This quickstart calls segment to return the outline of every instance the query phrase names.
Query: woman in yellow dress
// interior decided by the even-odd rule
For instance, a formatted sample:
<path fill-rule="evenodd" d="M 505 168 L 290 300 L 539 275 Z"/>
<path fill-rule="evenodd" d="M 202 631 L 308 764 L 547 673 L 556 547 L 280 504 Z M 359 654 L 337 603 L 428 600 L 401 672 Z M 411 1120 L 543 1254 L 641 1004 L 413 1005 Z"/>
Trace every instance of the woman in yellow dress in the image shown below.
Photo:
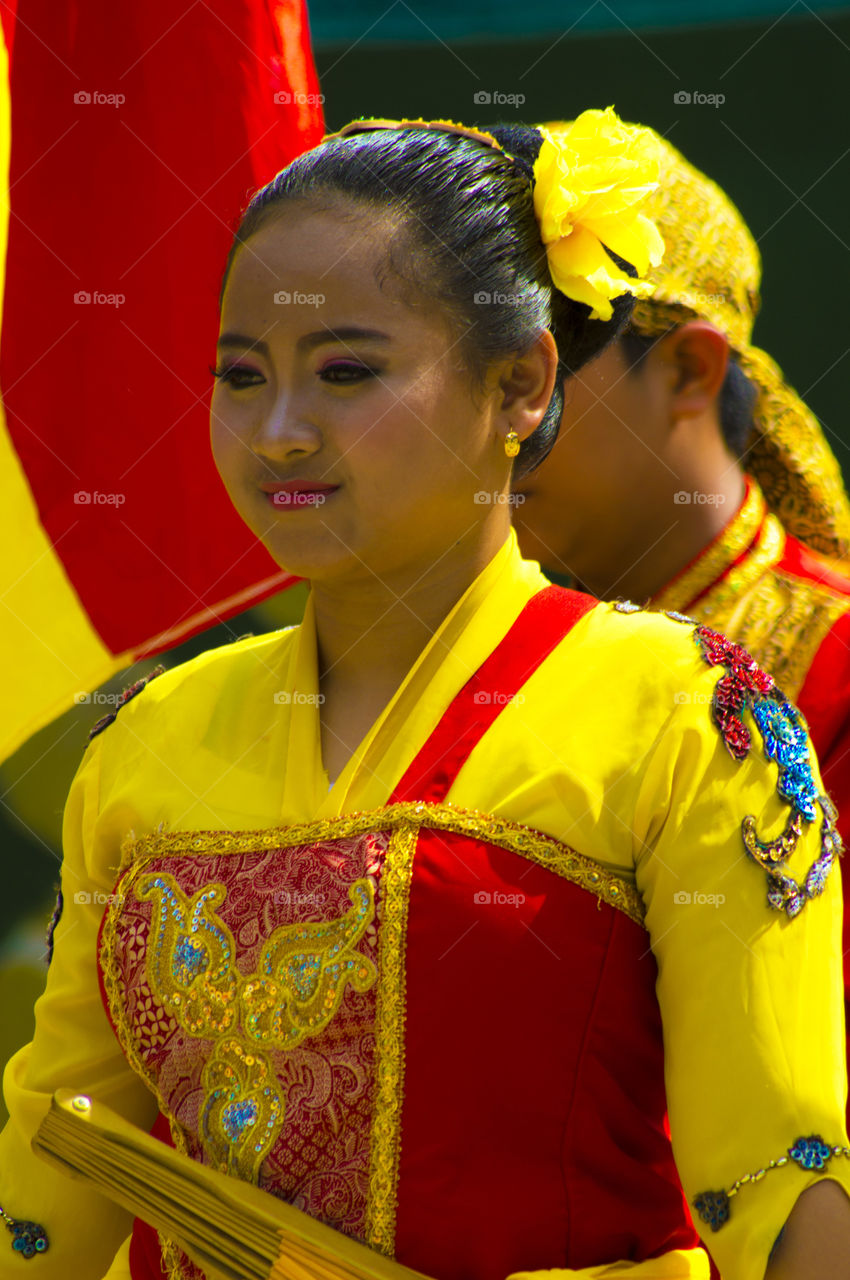
<path fill-rule="evenodd" d="M 312 581 L 302 625 L 222 646 L 134 688 L 119 711 L 96 725 L 65 808 L 62 918 L 33 1042 L 10 1060 L 4 1083 L 11 1120 L 0 1141 L 0 1204 L 11 1237 L 0 1274 L 57 1280 L 199 1275 L 173 1244 L 35 1159 L 28 1145 L 57 1087 L 85 1091 L 198 1160 L 252 1183 L 438 1280 L 495 1280 L 541 1270 L 563 1277 L 707 1278 L 706 1243 L 726 1280 L 850 1277 L 850 1148 L 845 1130 L 839 887 L 834 818 L 797 712 L 740 648 L 694 623 L 549 587 L 536 564 L 521 560 L 510 526 L 510 476 L 544 457 L 558 427 L 560 378 L 616 336 L 641 285 L 611 254 L 642 272 L 661 249 L 639 203 L 656 178 L 650 139 L 609 112 L 586 112 L 567 136 L 518 129 L 504 141 L 444 122 L 358 122 L 292 163 L 251 201 L 226 268 L 212 416 L 212 451 L 235 508 L 281 566 Z"/>

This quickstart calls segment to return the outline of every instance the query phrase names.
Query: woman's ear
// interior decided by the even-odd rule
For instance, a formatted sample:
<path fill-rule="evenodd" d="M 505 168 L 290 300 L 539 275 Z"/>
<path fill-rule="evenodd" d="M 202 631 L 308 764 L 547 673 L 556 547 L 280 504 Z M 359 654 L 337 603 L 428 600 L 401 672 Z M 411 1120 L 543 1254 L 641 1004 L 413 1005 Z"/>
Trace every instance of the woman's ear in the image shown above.
<path fill-rule="evenodd" d="M 501 395 L 499 413 L 505 433 L 512 430 L 523 440 L 532 434 L 541 423 L 552 396 L 558 369 L 558 351 L 550 330 L 543 330 L 525 352 L 514 357 L 502 366 L 499 377 L 499 388 Z"/>
<path fill-rule="evenodd" d="M 729 360 L 729 345 L 724 335 L 706 321 L 694 320 L 685 323 L 660 339 L 650 354 L 650 358 L 663 363 L 667 369 L 671 416 L 673 420 L 700 415 L 715 405 L 726 376 Z"/>

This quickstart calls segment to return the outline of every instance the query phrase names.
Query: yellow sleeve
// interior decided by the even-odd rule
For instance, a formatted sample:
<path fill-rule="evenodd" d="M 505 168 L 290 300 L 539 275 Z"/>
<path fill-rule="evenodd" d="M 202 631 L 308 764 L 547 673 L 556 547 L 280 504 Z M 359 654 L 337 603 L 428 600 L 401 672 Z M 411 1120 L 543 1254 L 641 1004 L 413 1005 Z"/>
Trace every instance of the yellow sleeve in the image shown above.
<path fill-rule="evenodd" d="M 31 1280 L 100 1280 L 105 1274 L 121 1276 L 110 1269 L 118 1249 L 131 1230 L 132 1217 L 47 1164 L 31 1151 L 31 1140 L 57 1088 L 66 1087 L 94 1095 L 148 1131 L 156 1115 L 155 1099 L 126 1062 L 103 1009 L 98 982 L 96 947 L 99 924 L 115 878 L 115 868 L 95 865 L 94 855 L 101 756 L 105 734 L 90 742 L 70 789 L 63 822 L 62 915 L 55 932 L 54 952 L 44 993 L 35 1005 L 36 1025 L 33 1040 L 9 1060 L 4 1077 L 4 1092 L 10 1118 L 0 1137 L 0 1204 L 11 1217 L 40 1223 L 50 1240 L 48 1250 L 27 1260 L 12 1250 L 12 1236 L 0 1227 L 0 1280 L 26 1276 Z"/>
<path fill-rule="evenodd" d="M 850 1195 L 850 1162 L 845 1129 L 846 1072 L 843 1005 L 840 874 L 836 859 L 821 894 L 808 899 L 796 915 L 768 905 L 768 871 L 746 851 L 741 823 L 750 814 L 761 842 L 776 840 L 794 813 L 777 788 L 806 793 L 806 769 L 781 770 L 749 707 L 739 716 L 751 743 L 742 761 L 732 756 L 712 715 L 711 698 L 725 670 L 700 663 L 697 678 L 683 684 L 645 772 L 633 826 L 638 841 L 637 878 L 647 909 L 646 921 L 659 971 L 657 988 L 664 1029 L 666 1085 L 674 1156 L 695 1223 L 725 1280 L 763 1280 L 770 1251 L 800 1193 L 823 1177 L 835 1178 Z M 822 852 L 825 828 L 821 806 L 816 802 L 792 853 L 778 868 L 801 884 Z M 812 749 L 809 793 L 824 791 Z M 824 1145 L 809 1144 L 807 1170 L 797 1140 L 814 1138 Z M 780 721 L 793 733 L 793 719 Z"/>

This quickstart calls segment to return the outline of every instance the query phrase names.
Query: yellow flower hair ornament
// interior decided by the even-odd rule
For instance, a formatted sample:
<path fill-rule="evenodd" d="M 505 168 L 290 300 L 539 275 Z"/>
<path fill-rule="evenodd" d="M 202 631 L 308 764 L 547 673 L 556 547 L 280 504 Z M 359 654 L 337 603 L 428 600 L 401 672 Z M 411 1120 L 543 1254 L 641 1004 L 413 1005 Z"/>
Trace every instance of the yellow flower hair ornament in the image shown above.
<path fill-rule="evenodd" d="M 647 198 L 658 187 L 660 162 L 658 147 L 649 130 L 623 123 L 612 108 L 586 110 L 573 122 L 561 128 L 538 126 L 543 140 L 534 168 L 534 206 L 554 285 L 568 297 L 591 307 L 590 319 L 610 320 L 613 299 L 627 292 L 643 298 L 653 292 L 651 283 L 625 275 L 609 254 L 613 252 L 635 267 L 640 278 L 661 261 L 665 246 L 655 223 L 639 211 Z"/>

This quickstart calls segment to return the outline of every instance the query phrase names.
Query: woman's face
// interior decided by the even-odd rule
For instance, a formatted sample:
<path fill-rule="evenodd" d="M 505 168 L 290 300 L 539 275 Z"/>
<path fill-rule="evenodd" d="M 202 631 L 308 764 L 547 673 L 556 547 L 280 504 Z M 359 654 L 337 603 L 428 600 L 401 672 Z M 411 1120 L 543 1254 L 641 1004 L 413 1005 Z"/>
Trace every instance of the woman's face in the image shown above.
<path fill-rule="evenodd" d="M 288 206 L 236 252 L 223 297 L 216 383 L 211 404 L 211 438 L 215 461 L 235 508 L 281 567 L 307 578 L 419 576 L 479 537 L 486 523 L 501 522 L 507 532 L 507 507 L 480 499 L 504 488 L 509 474 L 497 422 L 498 390 L 476 389 L 460 353 L 460 344 L 430 300 L 402 294 L 394 277 L 382 270 L 393 228 L 389 220 L 347 204 L 340 214 L 301 202 Z"/>

